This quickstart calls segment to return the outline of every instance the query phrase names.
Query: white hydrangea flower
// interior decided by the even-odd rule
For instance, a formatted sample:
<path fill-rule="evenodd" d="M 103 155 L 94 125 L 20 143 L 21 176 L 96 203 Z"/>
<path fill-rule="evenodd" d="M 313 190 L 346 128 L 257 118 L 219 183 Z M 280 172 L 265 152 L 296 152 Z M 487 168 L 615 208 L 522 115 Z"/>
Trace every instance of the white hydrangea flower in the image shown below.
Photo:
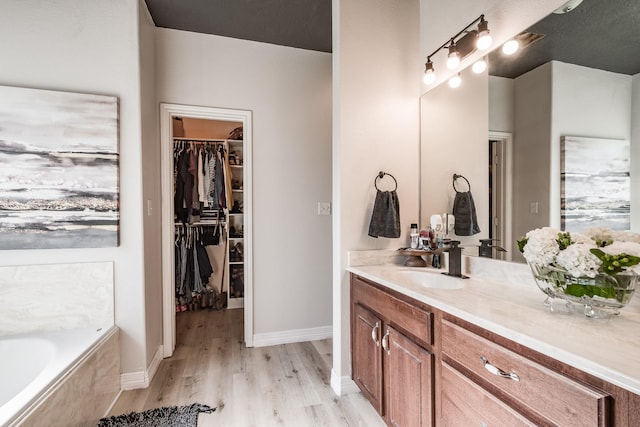
<path fill-rule="evenodd" d="M 595 245 L 595 240 L 592 239 L 590 235 L 581 233 L 577 233 L 571 232 L 570 235 L 572 243 L 586 244 Z"/>
<path fill-rule="evenodd" d="M 611 233 L 612 239 L 616 242 L 631 242 L 640 243 L 640 234 L 635 232 L 627 231 L 612 231 Z"/>
<path fill-rule="evenodd" d="M 611 242 L 615 240 L 612 235 L 612 230 L 608 228 L 600 227 L 593 227 L 585 230 L 581 233 L 591 238 L 595 242 Z"/>
<path fill-rule="evenodd" d="M 529 231 L 526 235 L 527 240 L 528 239 L 523 251 L 523 255 L 529 263 L 540 265 L 548 265 L 554 262 L 555 259 L 560 250 L 556 239 L 560 231 L 550 227 L 544 227 Z"/>
<path fill-rule="evenodd" d="M 640 256 L 640 243 L 631 242 L 623 241 L 617 241 L 606 247 L 601 248 L 604 253 L 611 255 L 617 255 L 623 253 L 625 253 L 629 255 Z"/>
<path fill-rule="evenodd" d="M 597 246 L 593 243 L 576 243 L 569 246 L 566 249 L 559 252 L 556 258 L 556 264 L 569 272 L 572 276 L 577 277 L 585 276 L 590 277 L 595 277 L 602 263 L 597 257 L 590 252 L 590 249 L 594 248 Z"/>

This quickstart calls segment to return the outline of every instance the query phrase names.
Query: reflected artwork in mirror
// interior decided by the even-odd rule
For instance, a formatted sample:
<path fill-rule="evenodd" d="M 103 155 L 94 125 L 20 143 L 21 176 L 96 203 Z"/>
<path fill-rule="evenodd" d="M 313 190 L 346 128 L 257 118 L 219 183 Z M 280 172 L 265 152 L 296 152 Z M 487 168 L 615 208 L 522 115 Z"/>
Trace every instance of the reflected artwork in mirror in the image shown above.
<path fill-rule="evenodd" d="M 640 214 L 633 209 L 640 170 L 640 138 L 640 25 L 640 2 L 627 0 L 600 1 L 586 0 L 569 13 L 553 13 L 515 36 L 526 41 L 518 53 L 506 59 L 498 46 L 488 56 L 488 72 L 478 77 L 464 78 L 468 70 L 463 70 L 463 85 L 455 90 L 440 84 L 421 98 L 421 224 L 427 227 L 429 215 L 450 210 L 451 195 L 447 194 L 438 200 L 438 193 L 445 193 L 447 176 L 453 171 L 472 177 L 482 233 L 479 238 L 497 239 L 496 245 L 506 248 L 506 253 L 493 252 L 494 258 L 524 262 L 514 242 L 531 229 L 547 226 L 561 228 L 561 139 L 567 136 L 630 141 L 630 201 L 629 229 L 640 232 Z M 466 255 L 478 255 L 478 238 L 463 243 Z"/>

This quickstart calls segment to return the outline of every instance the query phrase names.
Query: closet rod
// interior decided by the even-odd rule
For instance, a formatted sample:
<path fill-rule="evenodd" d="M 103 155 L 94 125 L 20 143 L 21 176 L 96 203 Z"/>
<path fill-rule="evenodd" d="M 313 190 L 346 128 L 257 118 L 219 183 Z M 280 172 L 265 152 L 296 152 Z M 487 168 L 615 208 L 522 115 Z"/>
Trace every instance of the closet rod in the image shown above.
<path fill-rule="evenodd" d="M 215 139 L 195 138 L 175 137 L 172 139 L 175 141 L 179 141 L 200 142 L 210 142 L 225 143 L 228 141 L 225 139 Z"/>

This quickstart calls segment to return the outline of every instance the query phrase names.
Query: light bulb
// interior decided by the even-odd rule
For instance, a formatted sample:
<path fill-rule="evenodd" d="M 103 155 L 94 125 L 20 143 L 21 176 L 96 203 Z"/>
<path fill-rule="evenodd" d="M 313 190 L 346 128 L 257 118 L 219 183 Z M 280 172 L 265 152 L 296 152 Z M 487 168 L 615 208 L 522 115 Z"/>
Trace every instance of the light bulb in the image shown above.
<path fill-rule="evenodd" d="M 491 45 L 492 41 L 492 39 L 491 35 L 487 32 L 486 34 L 479 34 L 476 44 L 476 47 L 480 50 L 484 50 L 488 49 Z"/>
<path fill-rule="evenodd" d="M 452 70 L 457 68 L 459 66 L 460 62 L 460 58 L 457 52 L 458 51 L 454 51 L 450 53 L 446 63 L 447 68 Z"/>
<path fill-rule="evenodd" d="M 427 62 L 425 65 L 425 71 L 423 79 L 424 83 L 428 85 L 432 84 L 435 80 L 435 72 L 432 61 L 428 58 Z"/>
<path fill-rule="evenodd" d="M 451 88 L 458 88 L 461 84 L 461 78 L 459 74 L 457 74 L 449 79 L 448 83 Z"/>
<path fill-rule="evenodd" d="M 506 55 L 511 55 L 515 53 L 516 53 L 519 48 L 519 43 L 517 40 L 513 39 L 508 41 L 502 46 L 502 52 Z"/>
<path fill-rule="evenodd" d="M 481 58 L 472 65 L 472 71 L 477 74 L 479 74 L 485 71 L 487 67 L 487 64 L 483 57 Z"/>
<path fill-rule="evenodd" d="M 432 70 L 428 70 L 430 71 L 425 72 L 423 79 L 424 83 L 427 85 L 434 83 L 435 79 L 435 72 Z"/>
<path fill-rule="evenodd" d="M 448 57 L 446 64 L 447 68 L 453 70 L 459 66 L 460 62 L 460 58 L 455 41 L 452 38 L 448 47 L 449 52 Z"/>
<path fill-rule="evenodd" d="M 492 37 L 490 36 L 490 32 L 488 28 L 488 21 L 484 20 L 484 16 L 481 16 L 481 19 L 478 25 L 478 37 L 476 41 L 476 45 L 477 49 L 481 50 L 485 50 L 489 48 L 492 42 Z"/>

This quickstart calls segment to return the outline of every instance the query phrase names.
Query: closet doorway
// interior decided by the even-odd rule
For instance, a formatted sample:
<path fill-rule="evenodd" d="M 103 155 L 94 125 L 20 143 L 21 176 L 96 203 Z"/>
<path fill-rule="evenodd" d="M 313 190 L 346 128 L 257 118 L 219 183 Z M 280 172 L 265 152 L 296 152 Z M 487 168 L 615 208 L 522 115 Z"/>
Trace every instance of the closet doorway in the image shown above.
<path fill-rule="evenodd" d="M 168 358 L 173 354 L 176 343 L 176 312 L 196 306 L 209 308 L 214 304 L 210 298 L 215 294 L 218 308 L 223 305 L 230 309 L 244 308 L 244 342 L 247 347 L 253 347 L 253 312 L 251 186 L 252 180 L 251 156 L 252 150 L 251 111 L 236 110 L 161 103 L 161 152 L 162 206 L 163 356 Z M 218 164 L 210 170 L 225 170 L 224 195 L 220 198 L 226 202 L 218 204 L 219 193 L 215 197 L 215 203 L 210 202 L 202 204 L 216 209 L 191 210 L 184 203 L 182 213 L 178 213 L 174 203 L 175 189 L 182 188 L 174 171 L 174 160 L 182 154 L 182 150 L 191 150 L 203 153 L 203 158 L 222 159 L 222 169 Z M 181 269 L 181 264 L 176 268 L 176 251 L 179 259 L 184 250 L 176 245 L 177 239 L 192 239 L 206 233 L 211 238 L 222 226 L 222 233 L 213 240 L 221 239 L 219 247 L 207 249 L 214 270 L 208 291 L 199 294 L 187 288 L 189 298 L 182 299 L 176 298 L 176 269 Z M 241 128 L 241 134 L 229 132 Z M 198 252 L 191 247 L 194 257 Z M 194 186 L 194 199 L 198 188 Z M 222 305 L 220 300 L 222 295 L 225 299 Z M 190 295 L 198 295 L 194 301 Z M 193 216 L 195 212 L 203 217 Z"/>
<path fill-rule="evenodd" d="M 512 141 L 512 134 L 505 132 L 489 131 L 489 217 L 489 238 L 495 240 L 494 245 L 504 248 L 506 252 L 494 250 L 494 258 L 503 260 L 511 261 L 513 248 L 512 241 L 512 163 L 511 159 Z"/>

